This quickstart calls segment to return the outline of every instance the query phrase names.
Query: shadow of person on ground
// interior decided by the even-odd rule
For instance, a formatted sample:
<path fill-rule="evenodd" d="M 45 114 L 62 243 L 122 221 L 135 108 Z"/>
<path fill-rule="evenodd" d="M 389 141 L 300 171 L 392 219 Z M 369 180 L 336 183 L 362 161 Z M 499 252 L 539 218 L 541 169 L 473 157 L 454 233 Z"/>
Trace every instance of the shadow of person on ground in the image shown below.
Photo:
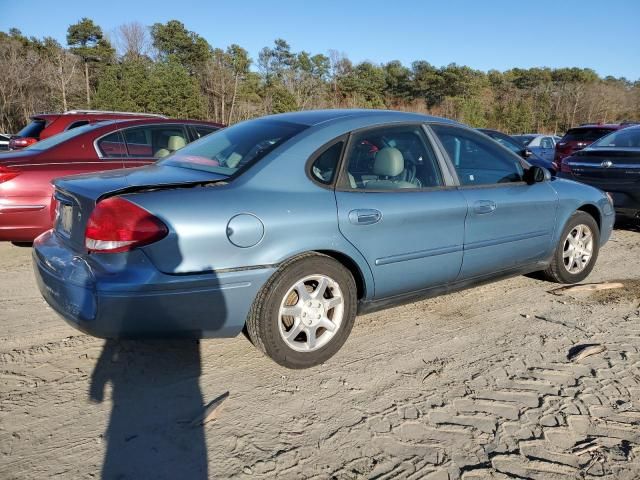
<path fill-rule="evenodd" d="M 202 425 L 191 426 L 190 422 L 203 410 L 203 400 L 199 385 L 201 370 L 199 345 L 198 340 L 159 341 L 107 340 L 92 376 L 89 399 L 96 402 L 104 401 L 107 384 L 111 385 L 112 408 L 108 426 L 105 433 L 106 449 L 101 478 L 106 479 L 208 479 L 206 440 Z"/>
<path fill-rule="evenodd" d="M 203 413 L 204 406 L 199 380 L 202 368 L 199 342 L 195 337 L 199 336 L 203 320 L 215 324 L 225 317 L 225 305 L 222 293 L 214 287 L 213 290 L 200 290 L 199 296 L 191 297 L 189 302 L 179 302 L 179 295 L 162 294 L 149 297 L 143 292 L 139 295 L 133 294 L 126 305 L 114 316 L 124 318 L 119 327 L 124 331 L 133 331 L 141 325 L 149 325 L 157 336 L 171 338 L 166 340 L 107 340 L 92 375 L 89 396 L 93 402 L 104 402 L 108 384 L 111 388 L 112 409 L 105 435 L 106 449 L 101 478 L 110 480 L 179 479 L 208 479 L 207 451 L 204 427 L 191 422 Z M 183 259 L 176 235 L 171 233 L 162 241 L 162 270 L 170 272 L 180 265 Z M 142 253 L 131 251 L 120 267 L 135 277 Z M 138 288 L 145 289 L 144 276 Z M 177 338 L 181 334 L 190 338 Z M 212 276 L 207 284 L 211 286 Z"/>

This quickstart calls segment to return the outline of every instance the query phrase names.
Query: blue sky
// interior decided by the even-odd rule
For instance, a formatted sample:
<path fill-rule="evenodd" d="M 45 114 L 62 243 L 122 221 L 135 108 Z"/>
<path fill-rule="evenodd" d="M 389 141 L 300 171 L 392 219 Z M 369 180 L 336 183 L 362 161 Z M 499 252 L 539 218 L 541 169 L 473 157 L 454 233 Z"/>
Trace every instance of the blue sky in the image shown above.
<path fill-rule="evenodd" d="M 153 0 L 1 0 L 0 31 L 16 26 L 26 35 L 51 36 L 64 43 L 67 26 L 84 16 L 92 18 L 108 33 L 121 24 L 135 20 L 147 25 L 176 18 L 205 38 L 216 48 L 236 43 L 246 48 L 255 60 L 259 50 L 280 36 L 288 41 L 294 51 L 305 50 L 314 53 L 326 53 L 330 49 L 341 51 L 354 61 L 370 60 L 379 63 L 397 59 L 408 65 L 415 59 L 424 59 L 437 66 L 455 62 L 483 70 L 543 66 L 553 67 L 574 66 L 592 68 L 602 75 L 623 76 L 632 80 L 640 80 L 640 42 L 639 38 L 640 0 L 563 0 L 510 1 L 500 0 L 317 0 L 237 0 L 233 1 Z"/>

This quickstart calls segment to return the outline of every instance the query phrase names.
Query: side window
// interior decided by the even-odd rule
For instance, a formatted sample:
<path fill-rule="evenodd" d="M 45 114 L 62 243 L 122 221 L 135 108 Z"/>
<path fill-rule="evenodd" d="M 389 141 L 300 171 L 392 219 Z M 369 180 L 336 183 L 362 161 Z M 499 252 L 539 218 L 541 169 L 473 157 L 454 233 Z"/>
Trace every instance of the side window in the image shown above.
<path fill-rule="evenodd" d="M 549 137 L 543 137 L 541 141 L 541 147 L 545 149 L 553 149 L 554 147 L 554 145 L 552 139 Z"/>
<path fill-rule="evenodd" d="M 89 121 L 87 120 L 80 120 L 82 121 L 77 121 L 70 124 L 66 129 L 66 130 L 70 130 L 81 126 L 89 124 Z"/>
<path fill-rule="evenodd" d="M 344 141 L 339 141 L 330 146 L 317 156 L 312 165 L 311 170 L 312 176 L 320 182 L 326 184 L 330 184 L 335 177 L 342 150 L 344 146 Z"/>
<path fill-rule="evenodd" d="M 443 185 L 443 181 L 436 157 L 420 125 L 388 127 L 360 132 L 353 135 L 347 157 L 347 171 L 350 188 L 368 190 L 386 190 L 409 189 L 436 187 Z"/>
<path fill-rule="evenodd" d="M 126 145 L 120 132 L 114 132 L 102 138 L 97 142 L 97 146 L 102 156 L 106 158 L 121 158 L 127 156 L 127 152 Z"/>
<path fill-rule="evenodd" d="M 431 127 L 444 147 L 457 172 L 459 178 L 462 185 L 487 185 L 501 183 L 518 182 L 522 181 L 524 171 L 519 158 L 503 150 L 489 140 L 472 131 L 457 127 L 436 124 Z"/>
<path fill-rule="evenodd" d="M 169 125 L 163 126 L 134 127 L 123 131 L 127 145 L 129 157 L 138 158 L 162 158 L 167 156 L 185 146 L 188 142 L 186 132 L 181 126 Z"/>
<path fill-rule="evenodd" d="M 210 126 L 194 125 L 193 130 L 195 134 L 195 138 L 197 139 L 202 138 L 202 137 L 214 132 L 214 131 L 218 130 L 218 128 Z"/>

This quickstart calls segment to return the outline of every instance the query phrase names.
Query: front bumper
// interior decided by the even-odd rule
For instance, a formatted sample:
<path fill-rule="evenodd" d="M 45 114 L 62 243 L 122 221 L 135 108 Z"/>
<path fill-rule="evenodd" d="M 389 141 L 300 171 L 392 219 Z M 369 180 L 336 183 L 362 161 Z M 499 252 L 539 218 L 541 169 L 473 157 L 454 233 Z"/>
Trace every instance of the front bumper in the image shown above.
<path fill-rule="evenodd" d="M 52 230 L 35 239 L 33 251 L 33 262 L 37 283 L 43 297 L 52 308 L 74 327 L 91 335 L 104 338 L 156 338 L 179 337 L 202 338 L 235 336 L 242 330 L 249 310 L 259 290 L 276 269 L 271 267 L 232 271 L 182 275 L 167 275 L 158 271 L 140 249 L 122 254 L 89 255 L 76 253 L 66 246 Z"/>

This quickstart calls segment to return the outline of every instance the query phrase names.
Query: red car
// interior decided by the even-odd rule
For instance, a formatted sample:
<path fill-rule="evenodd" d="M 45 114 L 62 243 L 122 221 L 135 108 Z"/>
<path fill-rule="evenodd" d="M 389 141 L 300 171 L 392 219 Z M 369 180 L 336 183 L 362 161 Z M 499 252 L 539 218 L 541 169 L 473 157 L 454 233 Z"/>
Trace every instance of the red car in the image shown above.
<path fill-rule="evenodd" d="M 36 115 L 31 117 L 31 122 L 15 135 L 11 136 L 9 143 L 9 150 L 15 150 L 24 148 L 39 141 L 65 131 L 81 126 L 106 120 L 144 118 L 167 118 L 161 115 L 140 113 L 91 110 L 74 110 L 61 113 L 49 113 Z"/>
<path fill-rule="evenodd" d="M 554 156 L 553 165 L 556 171 L 560 171 L 560 167 L 562 159 L 571 155 L 575 152 L 581 150 L 595 141 L 608 134 L 621 128 L 634 124 L 625 122 L 618 124 L 585 124 L 569 129 L 559 142 L 556 144 Z"/>
<path fill-rule="evenodd" d="M 61 176 L 140 166 L 152 163 L 189 143 L 222 127 L 220 124 L 200 121 L 148 118 L 131 120 L 112 120 L 84 125 L 48 138 L 19 151 L 0 154 L 0 241 L 31 242 L 36 236 L 52 227 L 54 202 L 52 202 L 52 180 Z"/>

